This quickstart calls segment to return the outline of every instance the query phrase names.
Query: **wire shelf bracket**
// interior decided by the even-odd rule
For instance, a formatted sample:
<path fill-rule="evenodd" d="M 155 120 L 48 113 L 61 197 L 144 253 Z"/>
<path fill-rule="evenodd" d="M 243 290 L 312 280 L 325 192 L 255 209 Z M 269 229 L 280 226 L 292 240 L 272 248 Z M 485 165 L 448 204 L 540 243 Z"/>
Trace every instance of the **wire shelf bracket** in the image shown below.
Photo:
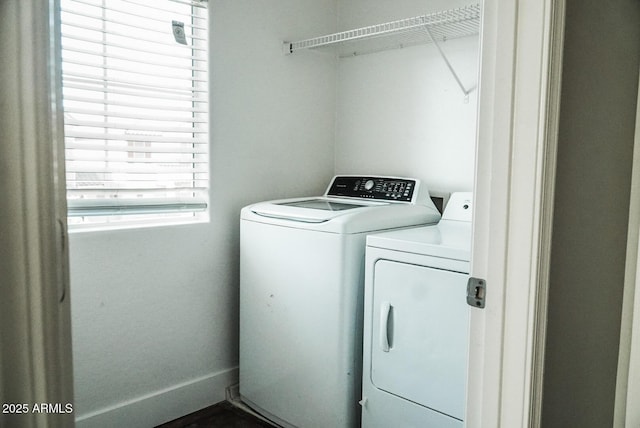
<path fill-rule="evenodd" d="M 467 89 L 463 84 L 455 70 L 447 58 L 441 47 L 437 40 L 433 37 L 431 32 L 427 26 L 425 30 L 431 39 L 433 43 L 437 49 L 441 57 L 445 63 L 447 67 L 453 76 L 458 86 L 459 86 L 465 97 L 465 102 L 467 102 L 470 93 L 475 89 L 477 85 L 474 85 Z"/>

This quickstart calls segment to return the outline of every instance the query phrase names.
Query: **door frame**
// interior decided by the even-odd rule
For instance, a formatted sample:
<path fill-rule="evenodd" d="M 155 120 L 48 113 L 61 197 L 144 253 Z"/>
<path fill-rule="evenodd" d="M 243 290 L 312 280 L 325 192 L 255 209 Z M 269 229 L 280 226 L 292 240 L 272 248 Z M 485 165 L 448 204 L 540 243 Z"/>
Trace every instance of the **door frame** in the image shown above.
<path fill-rule="evenodd" d="M 493 427 L 540 427 L 548 286 L 561 81 L 565 4 L 564 0 L 484 0 L 482 27 L 478 132 L 471 276 L 486 279 L 486 309 L 471 308 L 471 332 L 466 426 L 470 428 Z"/>
<path fill-rule="evenodd" d="M 637 406 L 640 396 L 640 364 L 636 363 L 640 360 L 640 81 L 636 111 L 636 123 L 634 144 L 628 227 L 622 314 L 620 336 L 614 419 L 614 427 L 621 428 L 628 426 L 640 426 L 640 411 Z"/>

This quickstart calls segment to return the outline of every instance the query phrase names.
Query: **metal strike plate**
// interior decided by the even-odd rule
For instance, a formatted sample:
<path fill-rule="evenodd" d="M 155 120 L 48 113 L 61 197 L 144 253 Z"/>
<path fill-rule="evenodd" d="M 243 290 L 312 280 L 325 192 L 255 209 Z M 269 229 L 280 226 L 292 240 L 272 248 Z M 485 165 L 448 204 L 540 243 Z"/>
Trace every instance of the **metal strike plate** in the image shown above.
<path fill-rule="evenodd" d="M 486 286 L 486 280 L 477 278 L 470 277 L 468 281 L 467 288 L 467 302 L 470 306 L 478 308 L 485 308 Z"/>

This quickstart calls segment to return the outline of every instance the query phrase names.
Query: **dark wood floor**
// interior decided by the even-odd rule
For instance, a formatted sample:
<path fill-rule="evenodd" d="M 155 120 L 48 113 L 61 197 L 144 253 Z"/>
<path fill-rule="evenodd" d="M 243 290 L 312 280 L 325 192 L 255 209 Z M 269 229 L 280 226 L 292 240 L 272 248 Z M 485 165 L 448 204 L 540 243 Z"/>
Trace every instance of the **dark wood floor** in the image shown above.
<path fill-rule="evenodd" d="M 155 428 L 274 428 L 273 426 L 262 420 L 240 409 L 225 401 L 175 420 L 161 425 Z"/>

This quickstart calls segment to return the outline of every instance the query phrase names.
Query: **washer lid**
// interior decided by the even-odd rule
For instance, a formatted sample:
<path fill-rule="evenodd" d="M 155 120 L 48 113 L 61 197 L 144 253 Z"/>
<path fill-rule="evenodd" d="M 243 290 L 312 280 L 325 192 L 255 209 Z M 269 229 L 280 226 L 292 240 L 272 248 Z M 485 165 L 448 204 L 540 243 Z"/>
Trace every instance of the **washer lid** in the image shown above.
<path fill-rule="evenodd" d="M 370 205 L 361 203 L 344 202 L 325 198 L 314 198 L 312 199 L 308 199 L 297 201 L 276 203 L 276 205 L 315 209 L 327 211 L 342 211 L 359 208 Z"/>
<path fill-rule="evenodd" d="M 314 223 L 321 223 L 367 208 L 388 205 L 388 203 L 362 201 L 354 202 L 334 198 L 319 197 L 315 198 L 300 198 L 262 202 L 248 207 L 252 214 L 263 217 L 283 220 L 291 222 Z"/>
<path fill-rule="evenodd" d="M 358 233 L 437 223 L 440 216 L 435 208 L 412 204 L 372 201 L 355 201 L 338 198 L 303 198 L 265 202 L 247 206 L 241 210 L 241 219 L 245 221 L 251 221 L 293 228 L 314 230 L 332 233 Z"/>

